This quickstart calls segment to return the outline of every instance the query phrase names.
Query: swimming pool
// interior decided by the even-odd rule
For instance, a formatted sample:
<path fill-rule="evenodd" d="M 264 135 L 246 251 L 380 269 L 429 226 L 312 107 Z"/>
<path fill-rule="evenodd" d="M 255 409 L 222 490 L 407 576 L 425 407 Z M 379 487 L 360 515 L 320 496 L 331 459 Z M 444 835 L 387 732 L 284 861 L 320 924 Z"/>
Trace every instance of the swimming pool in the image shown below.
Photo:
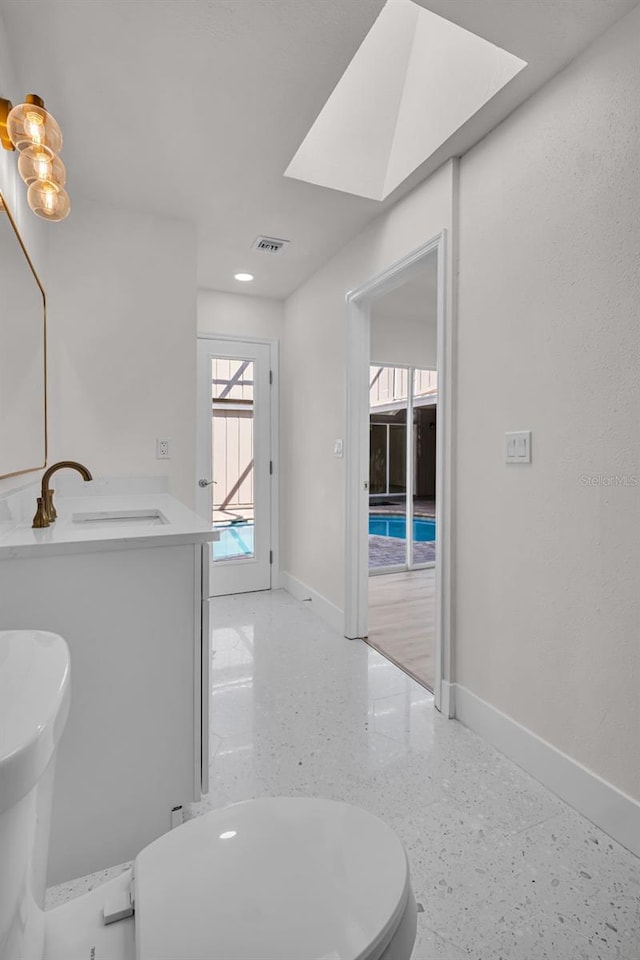
<path fill-rule="evenodd" d="M 252 556 L 254 552 L 254 528 L 253 521 L 232 523 L 214 524 L 214 529 L 220 533 L 220 540 L 211 543 L 214 561 Z"/>
<path fill-rule="evenodd" d="M 379 536 L 406 540 L 406 518 L 402 516 L 379 514 L 369 514 L 369 534 Z M 413 518 L 413 540 L 420 542 L 434 542 L 436 538 L 436 520 L 427 518 Z"/>

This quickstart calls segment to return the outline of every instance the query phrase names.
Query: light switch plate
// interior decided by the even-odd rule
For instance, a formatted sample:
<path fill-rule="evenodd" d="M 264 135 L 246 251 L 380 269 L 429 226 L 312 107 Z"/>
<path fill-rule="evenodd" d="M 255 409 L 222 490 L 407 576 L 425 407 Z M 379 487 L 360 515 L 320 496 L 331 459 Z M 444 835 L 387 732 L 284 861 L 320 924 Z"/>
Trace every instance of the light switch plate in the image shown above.
<path fill-rule="evenodd" d="M 343 456 L 343 439 L 336 439 L 334 442 L 334 446 L 333 453 L 335 457 L 340 458 Z"/>
<path fill-rule="evenodd" d="M 531 431 L 525 431 L 509 432 L 505 433 L 505 463 L 531 463 Z"/>

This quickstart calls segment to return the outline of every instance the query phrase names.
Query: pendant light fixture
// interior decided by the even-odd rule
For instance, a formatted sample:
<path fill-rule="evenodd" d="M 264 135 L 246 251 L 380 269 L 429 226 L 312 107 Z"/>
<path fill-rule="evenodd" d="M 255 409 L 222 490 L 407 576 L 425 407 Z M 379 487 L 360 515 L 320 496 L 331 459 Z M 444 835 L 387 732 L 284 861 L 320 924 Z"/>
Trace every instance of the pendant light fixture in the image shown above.
<path fill-rule="evenodd" d="M 0 141 L 5 149 L 19 151 L 18 172 L 28 187 L 27 200 L 30 207 L 37 216 L 54 222 L 64 220 L 70 210 L 70 199 L 65 189 L 66 175 L 65 166 L 58 155 L 62 147 L 63 139 L 60 127 L 55 118 L 46 110 L 43 99 L 34 94 L 27 94 L 25 102 L 13 107 L 10 101 L 0 98 Z"/>

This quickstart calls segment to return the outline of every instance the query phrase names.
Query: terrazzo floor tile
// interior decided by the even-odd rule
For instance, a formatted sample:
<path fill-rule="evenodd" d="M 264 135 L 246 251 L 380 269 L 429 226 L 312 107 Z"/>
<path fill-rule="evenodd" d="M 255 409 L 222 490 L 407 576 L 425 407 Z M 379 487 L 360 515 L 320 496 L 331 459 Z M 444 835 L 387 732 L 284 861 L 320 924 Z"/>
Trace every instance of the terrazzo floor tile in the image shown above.
<path fill-rule="evenodd" d="M 191 817 L 230 803 L 265 795 L 321 796 L 353 803 L 379 815 L 395 829 L 407 850 L 415 896 L 420 905 L 414 960 L 640 960 L 640 862 L 472 732 L 435 712 L 432 696 L 364 642 L 344 640 L 317 617 L 311 604 L 298 602 L 282 591 L 216 599 L 212 604 L 210 793 L 186 812 Z M 50 892 L 49 903 L 58 903 L 108 878 L 109 871 Z"/>
<path fill-rule="evenodd" d="M 417 935 L 411 960 L 468 960 L 468 953 L 457 946 L 447 941 L 427 927 L 421 924 L 421 916 L 419 913 Z"/>
<path fill-rule="evenodd" d="M 532 888 L 536 881 L 535 897 L 540 900 L 540 908 L 545 909 L 547 904 L 554 912 L 565 913 L 573 907 L 581 906 L 601 891 L 610 890 L 616 893 L 640 891 L 640 879 L 637 859 L 599 830 L 567 808 L 560 814 L 524 831 L 503 847 L 500 852 L 500 865 L 503 872 L 508 872 L 512 883 L 523 883 Z"/>
<path fill-rule="evenodd" d="M 620 960 L 636 960 L 638 953 L 628 954 L 620 951 L 604 936 L 597 935 L 585 938 L 561 920 L 550 921 L 548 917 L 540 915 L 513 929 L 502 930 L 498 932 L 493 948 L 470 953 L 471 960 L 542 960 L 611 960 L 616 957 Z"/>
<path fill-rule="evenodd" d="M 373 701 L 373 715 L 375 731 L 400 742 L 404 748 L 420 750 L 433 740 L 433 723 L 429 721 L 429 715 L 424 709 L 425 704 L 433 705 L 433 697 L 424 690 L 420 693 L 416 690 L 410 690 L 387 696 L 376 697 Z"/>
<path fill-rule="evenodd" d="M 480 760 L 474 767 L 473 789 L 462 791 L 457 788 L 458 777 L 447 783 L 447 793 L 453 797 L 460 808 L 473 814 L 487 828 L 511 837 L 561 812 L 564 804 L 536 781 L 502 757 L 495 756 L 484 763 Z"/>
<path fill-rule="evenodd" d="M 586 909 L 579 914 L 575 911 L 569 911 L 562 917 L 566 922 L 575 927 L 591 942 L 596 943 L 603 955 L 635 960 L 640 957 L 640 895 L 633 892 L 633 885 L 623 884 L 615 881 L 594 895 L 586 904 Z M 605 942 L 608 950 L 614 952 L 605 954 Z"/>
<path fill-rule="evenodd" d="M 46 892 L 45 903 L 45 910 L 49 910 L 59 906 L 96 888 L 119 875 L 131 867 L 131 862 L 127 862 L 48 888 Z"/>
<path fill-rule="evenodd" d="M 591 956 L 635 959 L 640 957 L 640 881 L 638 860 L 591 824 L 582 820 L 574 811 L 566 809 L 563 813 L 523 833 L 502 855 L 500 869 L 510 872 L 513 890 L 520 894 L 520 904 L 527 906 L 552 922 L 564 925 L 587 940 Z"/>
<path fill-rule="evenodd" d="M 212 762 L 222 742 L 222 738 L 211 732 L 210 731 L 209 738 L 209 754 L 210 762 Z"/>

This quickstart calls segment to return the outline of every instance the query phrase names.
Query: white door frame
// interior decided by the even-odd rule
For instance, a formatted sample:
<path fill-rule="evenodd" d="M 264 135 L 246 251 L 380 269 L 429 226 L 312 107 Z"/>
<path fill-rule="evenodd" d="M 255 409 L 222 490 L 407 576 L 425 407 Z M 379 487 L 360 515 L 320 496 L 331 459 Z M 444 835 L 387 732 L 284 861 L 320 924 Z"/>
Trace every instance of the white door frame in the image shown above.
<path fill-rule="evenodd" d="M 264 338 L 239 335 L 219 334 L 211 332 L 197 332 L 197 340 L 216 340 L 255 344 L 267 344 L 270 349 L 270 359 L 271 381 L 270 404 L 271 454 L 272 467 L 270 501 L 271 537 L 272 562 L 271 569 L 271 589 L 277 589 L 280 585 L 280 547 L 279 524 L 279 379 L 279 341 Z M 196 483 L 199 476 L 197 460 L 200 442 L 207 442 L 200 432 L 205 429 L 200 412 L 201 397 L 198 393 L 198 408 L 196 412 L 197 435 L 196 454 Z"/>
<path fill-rule="evenodd" d="M 451 681 L 451 567 L 452 533 L 451 527 L 452 471 L 451 348 L 452 344 L 451 315 L 447 308 L 447 231 L 443 231 L 363 285 L 349 292 L 346 297 L 348 308 L 346 478 L 346 536 L 345 635 L 350 638 L 367 636 L 368 606 L 369 416 L 370 308 L 372 302 L 402 285 L 422 267 L 424 259 L 435 251 L 437 255 L 437 341 L 438 415 L 436 479 L 437 492 L 436 503 L 437 538 L 436 557 L 436 616 L 434 696 L 436 708 L 451 717 L 454 707 L 448 695 Z"/>

